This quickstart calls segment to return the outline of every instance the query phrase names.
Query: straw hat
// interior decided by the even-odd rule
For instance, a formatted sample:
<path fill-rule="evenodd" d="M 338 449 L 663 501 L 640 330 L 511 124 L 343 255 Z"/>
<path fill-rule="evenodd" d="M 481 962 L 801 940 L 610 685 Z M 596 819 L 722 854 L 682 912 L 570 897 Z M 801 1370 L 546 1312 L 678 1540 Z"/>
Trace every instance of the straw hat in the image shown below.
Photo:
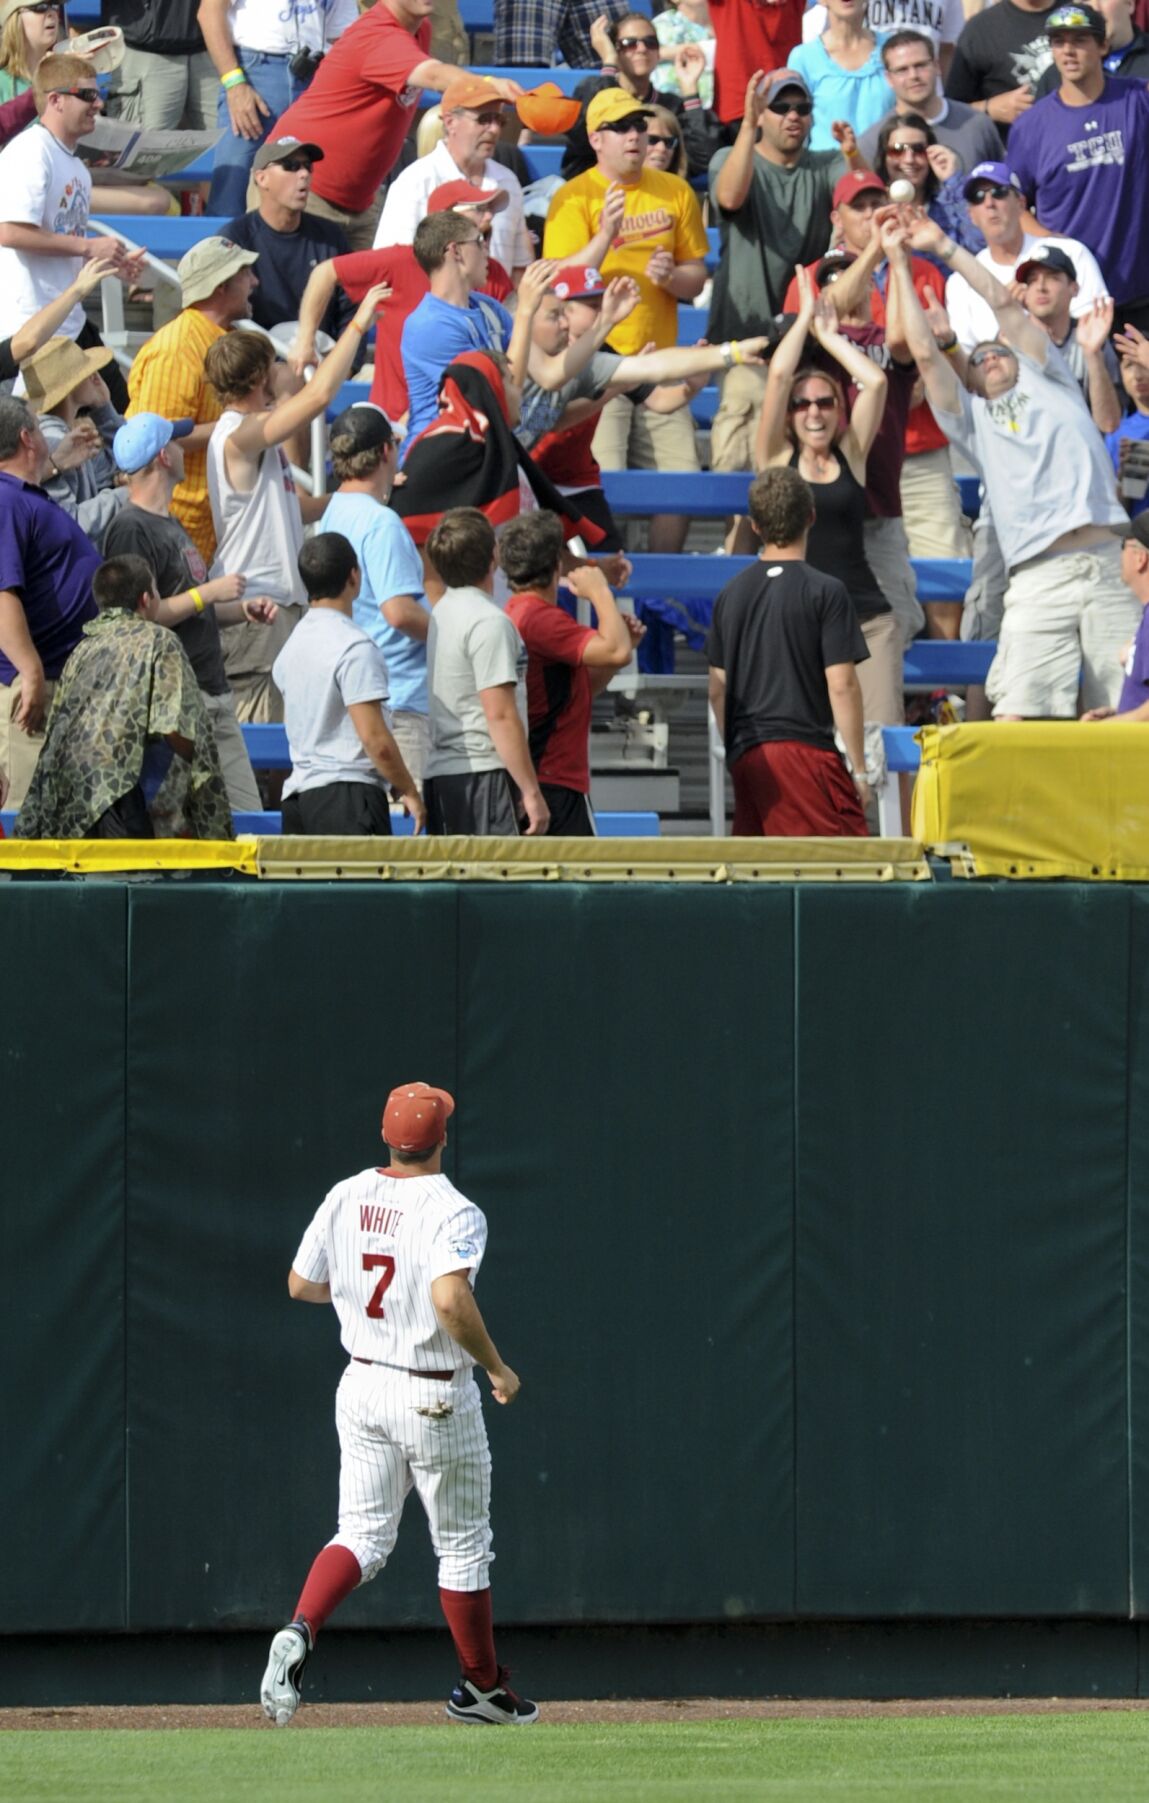
<path fill-rule="evenodd" d="M 27 401 L 39 415 L 52 412 L 58 403 L 92 374 L 113 360 L 113 351 L 105 345 L 83 351 L 71 338 L 61 336 L 52 338 L 20 366 L 25 385 Z"/>

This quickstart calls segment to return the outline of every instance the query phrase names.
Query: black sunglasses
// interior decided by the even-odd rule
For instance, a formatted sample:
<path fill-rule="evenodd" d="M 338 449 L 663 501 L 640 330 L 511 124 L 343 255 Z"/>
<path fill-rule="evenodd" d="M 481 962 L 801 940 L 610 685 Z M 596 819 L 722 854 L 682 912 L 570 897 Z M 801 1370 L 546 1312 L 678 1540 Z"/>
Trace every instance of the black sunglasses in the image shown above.
<path fill-rule="evenodd" d="M 63 96 L 74 97 L 88 105 L 98 102 L 101 98 L 99 88 L 73 88 L 52 90 L 52 92 Z"/>
<path fill-rule="evenodd" d="M 975 350 L 968 359 L 970 368 L 979 368 L 990 355 L 999 358 L 1014 355 L 1007 345 L 990 345 Z"/>
<path fill-rule="evenodd" d="M 655 35 L 637 37 L 627 36 L 617 39 L 617 48 L 629 50 L 639 48 L 654 50 L 659 48 L 659 40 Z"/>
<path fill-rule="evenodd" d="M 648 145 L 655 146 L 671 147 L 677 145 L 677 139 L 671 135 L 657 134 L 648 130 Z"/>
<path fill-rule="evenodd" d="M 25 11 L 40 15 L 55 13 L 62 16 L 65 10 L 63 0 L 37 0 L 36 4 L 20 7 L 18 11 Z"/>
<path fill-rule="evenodd" d="M 1018 191 L 1010 186 L 1002 183 L 976 187 L 969 196 L 970 204 L 978 204 L 991 197 L 997 200 L 1001 200 Z"/>
<path fill-rule="evenodd" d="M 771 113 L 781 117 L 792 113 L 800 117 L 809 117 L 814 109 L 811 101 L 791 101 L 779 100 L 768 104 L 768 109 Z"/>
<path fill-rule="evenodd" d="M 312 168 L 311 159 L 294 157 L 281 160 L 275 165 L 289 173 L 296 173 L 304 171 L 311 172 Z"/>
<path fill-rule="evenodd" d="M 636 117 L 633 115 L 628 118 L 604 123 L 599 129 L 622 135 L 626 135 L 633 131 L 643 135 L 647 135 L 648 129 L 643 116 Z"/>
<path fill-rule="evenodd" d="M 789 406 L 791 412 L 799 413 L 814 409 L 827 412 L 838 410 L 838 401 L 832 397 L 816 397 L 801 397 L 790 401 Z"/>

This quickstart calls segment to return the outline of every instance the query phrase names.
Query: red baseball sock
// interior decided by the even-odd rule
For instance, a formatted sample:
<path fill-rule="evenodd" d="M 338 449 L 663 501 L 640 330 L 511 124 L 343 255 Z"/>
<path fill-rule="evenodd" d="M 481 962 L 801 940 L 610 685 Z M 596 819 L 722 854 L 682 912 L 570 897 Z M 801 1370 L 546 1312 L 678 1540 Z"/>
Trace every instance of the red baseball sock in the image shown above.
<path fill-rule="evenodd" d="M 348 1549 L 340 1545 L 328 1545 L 321 1550 L 314 1561 L 297 1604 L 294 1619 L 302 1619 L 308 1623 L 314 1639 L 328 1618 L 338 1606 L 361 1582 L 362 1572 L 358 1560 Z"/>
<path fill-rule="evenodd" d="M 498 1682 L 498 1668 L 493 1636 L 491 1593 L 489 1588 L 474 1592 L 459 1592 L 439 1587 L 439 1599 L 459 1658 L 462 1674 L 482 1691 L 492 1690 Z"/>

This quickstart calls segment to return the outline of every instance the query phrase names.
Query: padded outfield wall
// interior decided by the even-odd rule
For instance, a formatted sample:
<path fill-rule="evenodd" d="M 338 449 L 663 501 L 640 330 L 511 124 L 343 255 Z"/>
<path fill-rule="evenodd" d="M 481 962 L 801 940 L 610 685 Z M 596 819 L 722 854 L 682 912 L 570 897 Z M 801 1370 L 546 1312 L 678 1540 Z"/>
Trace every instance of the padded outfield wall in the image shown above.
<path fill-rule="evenodd" d="M 280 1624 L 315 1548 L 333 1529 L 337 1457 L 331 1399 L 342 1361 L 332 1314 L 288 1303 L 285 1272 L 308 1217 L 334 1179 L 376 1161 L 379 1103 L 392 1083 L 414 1075 L 448 1085 L 458 1098 L 446 1168 L 487 1211 L 492 1238 L 478 1293 L 499 1344 L 525 1381 L 514 1410 L 487 1410 L 494 1452 L 497 1612 L 527 1629 L 551 1626 L 1028 1619 L 1128 1622 L 1149 1613 L 1148 896 L 1114 885 L 636 886 L 17 882 L 0 888 L 7 998 L 4 1044 L 3 1560 L 0 1629 L 9 1636 L 264 1629 Z M 413 1507 L 389 1571 L 341 1610 L 340 1625 L 436 1626 L 432 1559 Z"/>

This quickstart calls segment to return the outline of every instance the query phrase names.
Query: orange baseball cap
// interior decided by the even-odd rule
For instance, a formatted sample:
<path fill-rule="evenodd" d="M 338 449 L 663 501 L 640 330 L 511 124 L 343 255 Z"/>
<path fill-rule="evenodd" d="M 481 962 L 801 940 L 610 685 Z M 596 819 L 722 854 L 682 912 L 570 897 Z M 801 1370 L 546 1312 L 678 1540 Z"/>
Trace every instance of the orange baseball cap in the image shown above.
<path fill-rule="evenodd" d="M 397 1150 L 410 1153 L 433 1150 L 442 1140 L 446 1122 L 455 1110 L 454 1098 L 446 1091 L 421 1082 L 400 1084 L 389 1096 L 382 1116 L 382 1136 L 387 1145 Z"/>
<path fill-rule="evenodd" d="M 441 97 L 441 108 L 444 113 L 458 109 L 477 109 L 493 104 L 501 106 L 508 104 L 498 91 L 492 78 L 467 73 L 448 84 Z"/>
<path fill-rule="evenodd" d="M 573 128 L 581 113 L 581 103 L 577 100 L 567 97 L 555 82 L 545 82 L 518 97 L 514 105 L 523 125 L 534 132 L 547 136 L 564 134 Z"/>

